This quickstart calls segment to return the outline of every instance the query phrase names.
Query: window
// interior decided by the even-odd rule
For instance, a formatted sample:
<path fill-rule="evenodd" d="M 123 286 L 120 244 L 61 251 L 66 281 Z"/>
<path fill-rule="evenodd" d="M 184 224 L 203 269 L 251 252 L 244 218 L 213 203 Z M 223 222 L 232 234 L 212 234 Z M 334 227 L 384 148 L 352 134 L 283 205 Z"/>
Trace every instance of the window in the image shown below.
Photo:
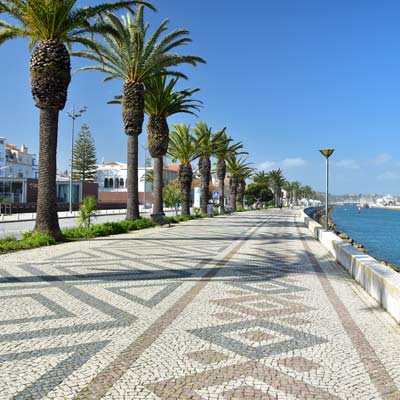
<path fill-rule="evenodd" d="M 115 188 L 118 188 L 119 186 L 119 180 L 117 177 L 115 180 Z"/>
<path fill-rule="evenodd" d="M 113 186 L 114 181 L 113 183 L 113 178 L 109 178 L 109 188 L 113 188 L 114 184 Z"/>
<path fill-rule="evenodd" d="M 124 179 L 122 178 L 120 178 L 119 186 L 122 187 L 124 187 Z"/>
<path fill-rule="evenodd" d="M 104 181 L 104 188 L 108 188 L 109 187 L 108 178 L 105 178 Z"/>

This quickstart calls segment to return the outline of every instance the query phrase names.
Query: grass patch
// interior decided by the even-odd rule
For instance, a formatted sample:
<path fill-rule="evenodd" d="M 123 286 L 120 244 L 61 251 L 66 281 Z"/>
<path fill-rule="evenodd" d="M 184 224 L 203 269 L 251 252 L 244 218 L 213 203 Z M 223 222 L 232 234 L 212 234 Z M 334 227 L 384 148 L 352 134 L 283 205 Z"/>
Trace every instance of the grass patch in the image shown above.
<path fill-rule="evenodd" d="M 65 241 L 74 241 L 125 233 L 148 228 L 155 226 L 151 219 L 143 219 L 109 222 L 87 226 L 72 227 L 63 229 L 62 231 Z M 57 244 L 56 240 L 48 233 L 36 232 L 25 232 L 21 240 L 11 236 L 0 238 L 0 254 L 6 253 L 14 251 L 30 249 L 44 246 L 48 246 Z M 197 215 L 164 217 L 165 222 L 173 224 L 190 220 L 207 217 L 206 215 L 198 214 Z"/>

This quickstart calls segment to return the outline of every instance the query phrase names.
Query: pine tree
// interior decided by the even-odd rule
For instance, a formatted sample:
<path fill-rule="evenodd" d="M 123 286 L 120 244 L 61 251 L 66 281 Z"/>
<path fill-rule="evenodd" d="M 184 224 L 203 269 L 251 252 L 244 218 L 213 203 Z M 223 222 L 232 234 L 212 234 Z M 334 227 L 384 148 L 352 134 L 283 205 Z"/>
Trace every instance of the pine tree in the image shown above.
<path fill-rule="evenodd" d="M 88 125 L 83 124 L 74 145 L 73 174 L 74 179 L 88 180 L 92 180 L 95 178 L 96 170 L 96 151 L 94 141 Z"/>

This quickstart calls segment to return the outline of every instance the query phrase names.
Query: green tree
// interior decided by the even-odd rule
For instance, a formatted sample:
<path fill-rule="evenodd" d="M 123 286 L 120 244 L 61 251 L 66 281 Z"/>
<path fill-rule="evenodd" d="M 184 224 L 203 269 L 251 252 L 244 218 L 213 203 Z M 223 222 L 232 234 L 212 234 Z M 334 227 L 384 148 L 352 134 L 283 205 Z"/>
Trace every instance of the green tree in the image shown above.
<path fill-rule="evenodd" d="M 223 130 L 212 134 L 212 129 L 204 122 L 198 122 L 194 128 L 192 128 L 195 138 L 195 145 L 198 150 L 200 155 L 198 164 L 200 175 L 201 185 L 200 183 L 201 191 L 200 205 L 201 207 L 201 213 L 207 214 L 207 204 L 210 198 L 209 187 L 211 179 L 211 162 L 210 158 L 218 153 L 224 145 L 224 141 L 222 135 Z"/>
<path fill-rule="evenodd" d="M 269 186 L 262 183 L 252 183 L 248 185 L 247 186 L 244 196 L 248 205 L 252 205 L 256 203 L 257 202 L 267 203 L 273 199 L 274 197 L 272 191 L 267 187 Z"/>
<path fill-rule="evenodd" d="M 226 163 L 227 167 L 227 171 L 230 176 L 229 184 L 230 182 L 230 205 L 234 212 L 237 208 L 237 202 L 238 186 L 242 181 L 245 176 L 251 175 L 253 170 L 250 166 L 250 163 L 247 163 L 246 159 L 240 158 L 236 158 L 238 156 L 234 155 L 227 158 Z"/>
<path fill-rule="evenodd" d="M 73 163 L 74 179 L 89 180 L 94 180 L 96 173 L 96 164 L 97 160 L 96 155 L 96 151 L 94 141 L 88 125 L 83 124 L 75 142 L 74 146 Z"/>
<path fill-rule="evenodd" d="M 191 188 L 193 177 L 193 173 L 191 163 L 199 157 L 200 155 L 199 151 L 196 145 L 195 139 L 190 132 L 190 125 L 182 124 L 173 124 L 174 131 L 170 132 L 168 154 L 171 158 L 173 162 L 179 161 L 178 183 L 183 192 L 182 215 L 190 215 L 190 200 Z"/>
<path fill-rule="evenodd" d="M 253 182 L 257 184 L 260 184 L 268 186 L 269 184 L 269 180 L 268 173 L 267 173 L 264 171 L 257 171 L 253 176 Z"/>
<path fill-rule="evenodd" d="M 226 162 L 227 158 L 233 155 L 244 154 L 244 152 L 240 152 L 244 145 L 240 142 L 234 143 L 232 138 L 226 134 L 225 128 L 220 131 L 221 138 L 221 145 L 219 150 L 215 154 L 217 159 L 216 170 L 218 181 L 219 200 L 219 204 L 222 213 L 224 212 L 225 194 Z"/>
<path fill-rule="evenodd" d="M 121 100 L 124 129 L 128 139 L 128 149 L 127 162 L 128 166 L 127 185 L 128 196 L 127 207 L 127 220 L 139 218 L 138 171 L 138 137 L 142 131 L 145 109 L 145 81 L 159 75 L 171 75 L 187 78 L 184 74 L 172 68 L 184 63 L 195 65 L 199 62 L 205 62 L 201 58 L 189 55 L 180 55 L 171 51 L 190 42 L 187 30 L 178 29 L 162 37 L 163 33 L 167 30 L 168 20 L 165 20 L 148 38 L 149 24 L 144 24 L 144 7 L 139 5 L 133 19 L 130 13 L 120 19 L 112 14 L 108 14 L 102 21 L 103 31 L 101 35 L 106 43 L 104 44 L 94 39 L 87 43 L 91 50 L 84 50 L 75 54 L 95 62 L 94 65 L 81 68 L 81 70 L 97 70 L 106 74 L 105 81 L 116 79 L 124 81 Z"/>
<path fill-rule="evenodd" d="M 172 208 L 174 208 L 177 215 L 177 203 L 181 203 L 183 199 L 183 193 L 181 189 L 175 184 L 171 183 L 163 188 L 163 198 L 165 203 L 167 207 Z"/>
<path fill-rule="evenodd" d="M 169 129 L 167 117 L 179 113 L 186 113 L 195 115 L 194 111 L 199 109 L 200 101 L 190 98 L 193 94 L 199 91 L 199 89 L 187 89 L 179 91 L 174 90 L 178 77 L 167 81 L 166 76 L 155 76 L 145 82 L 146 91 L 145 94 L 145 110 L 148 116 L 147 130 L 148 144 L 149 151 L 154 161 L 153 205 L 153 214 L 159 214 L 163 212 L 163 158 L 167 152 L 169 140 Z"/>
<path fill-rule="evenodd" d="M 293 204 L 297 205 L 301 192 L 301 183 L 297 181 L 294 181 L 293 183 L 292 181 L 293 199 Z"/>
<path fill-rule="evenodd" d="M 267 175 L 271 186 L 274 193 L 275 201 L 275 205 L 277 208 L 280 204 L 282 195 L 282 189 L 286 181 L 286 179 L 284 178 L 282 169 L 279 168 L 275 170 L 271 170 Z"/>
<path fill-rule="evenodd" d="M 59 112 L 64 108 L 67 98 L 67 93 L 71 77 L 70 70 L 70 56 L 67 48 L 76 43 L 86 45 L 89 35 L 103 30 L 93 19 L 105 13 L 131 7 L 137 1 L 120 1 L 104 3 L 94 6 L 75 7 L 77 0 L 1 0 L 0 5 L 0 15 L 10 16 L 10 23 L 0 19 L 0 45 L 8 40 L 21 37 L 28 39 L 31 51 L 30 68 L 31 89 L 35 105 L 40 109 L 39 168 L 39 182 L 35 230 L 49 233 L 56 239 L 62 238 L 58 220 L 56 200 L 56 170 L 58 123 Z"/>

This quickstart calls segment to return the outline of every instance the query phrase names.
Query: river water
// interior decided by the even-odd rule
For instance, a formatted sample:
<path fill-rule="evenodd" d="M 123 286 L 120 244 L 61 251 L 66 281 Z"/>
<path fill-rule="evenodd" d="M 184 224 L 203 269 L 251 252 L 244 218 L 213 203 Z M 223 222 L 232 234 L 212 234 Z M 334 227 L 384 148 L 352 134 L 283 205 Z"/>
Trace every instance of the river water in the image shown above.
<path fill-rule="evenodd" d="M 362 208 L 359 214 L 358 206 L 336 206 L 333 211 L 333 220 L 337 227 L 338 231 L 347 233 L 355 242 L 363 244 L 371 256 L 380 260 L 386 260 L 400 267 L 400 211 L 396 210 L 373 208 Z"/>

